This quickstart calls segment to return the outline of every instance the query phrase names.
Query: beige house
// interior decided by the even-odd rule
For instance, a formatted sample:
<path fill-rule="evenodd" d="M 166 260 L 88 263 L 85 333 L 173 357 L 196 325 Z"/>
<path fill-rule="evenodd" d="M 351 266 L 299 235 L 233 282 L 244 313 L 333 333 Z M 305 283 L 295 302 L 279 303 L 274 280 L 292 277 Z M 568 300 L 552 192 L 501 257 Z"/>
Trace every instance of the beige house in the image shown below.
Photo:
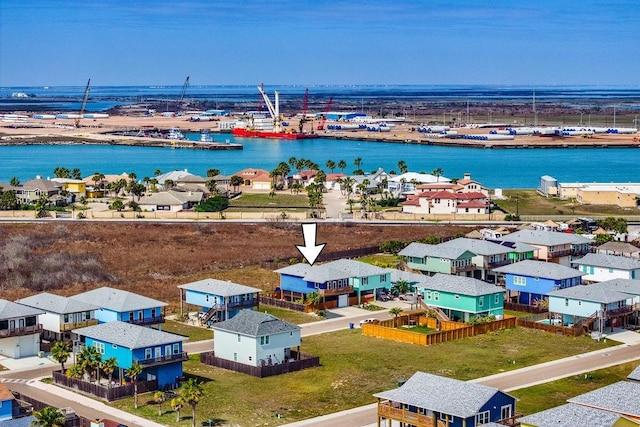
<path fill-rule="evenodd" d="M 165 211 L 176 212 L 184 210 L 191 209 L 202 202 L 204 198 L 204 194 L 201 192 L 186 192 L 171 190 L 170 191 L 154 193 L 143 197 L 138 201 L 139 207 L 144 211 Z"/>

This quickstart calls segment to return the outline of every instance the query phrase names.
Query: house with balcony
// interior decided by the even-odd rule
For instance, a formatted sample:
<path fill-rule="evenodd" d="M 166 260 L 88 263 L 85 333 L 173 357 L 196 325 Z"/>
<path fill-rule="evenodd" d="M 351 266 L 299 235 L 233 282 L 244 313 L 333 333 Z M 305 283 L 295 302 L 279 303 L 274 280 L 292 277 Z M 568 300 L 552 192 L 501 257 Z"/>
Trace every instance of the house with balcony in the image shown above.
<path fill-rule="evenodd" d="M 283 363 L 292 358 L 292 349 L 299 352 L 301 340 L 300 327 L 265 313 L 247 310 L 240 313 L 232 319 L 215 324 L 213 327 L 216 338 L 214 342 L 214 350 L 216 357 L 254 366 L 262 366 Z"/>
<path fill-rule="evenodd" d="M 431 275 L 438 273 L 467 276 L 471 276 L 476 267 L 473 261 L 474 253 L 464 248 L 456 247 L 446 247 L 439 245 L 426 244 L 417 242 L 411 243 L 398 253 L 411 269 L 422 271 L 426 274 Z"/>
<path fill-rule="evenodd" d="M 601 245 L 596 248 L 596 253 L 610 255 L 614 255 L 627 257 L 636 259 L 640 259 L 640 248 L 629 243 L 625 242 L 614 241 L 610 241 Z"/>
<path fill-rule="evenodd" d="M 550 292 L 560 289 L 581 285 L 584 273 L 572 268 L 562 265 L 549 262 L 534 260 L 526 260 L 496 268 L 495 267 L 494 272 L 505 275 L 505 286 L 508 292 L 507 298 L 512 302 L 530 306 L 537 305 L 539 301 L 546 300 Z"/>
<path fill-rule="evenodd" d="M 451 320 L 466 322 L 475 317 L 502 316 L 504 308 L 504 289 L 498 286 L 473 278 L 439 273 L 433 276 L 427 277 L 421 284 L 424 305 L 441 309 Z"/>
<path fill-rule="evenodd" d="M 515 421 L 517 416 L 515 412 L 516 399 L 512 396 L 495 388 L 421 372 L 416 372 L 413 376 L 397 389 L 374 394 L 378 400 L 377 415 L 379 425 L 397 425 L 409 425 L 417 427 L 431 427 L 435 426 L 444 427 L 474 427 L 496 422 L 507 425 L 517 425 Z"/>
<path fill-rule="evenodd" d="M 549 292 L 549 312 L 554 314 L 554 318 L 560 321 L 564 325 L 572 325 L 581 322 L 586 327 L 601 331 L 608 326 L 626 325 L 626 317 L 634 311 L 633 295 L 600 283 L 588 285 L 581 285 Z M 640 281 L 636 290 L 640 292 Z"/>
<path fill-rule="evenodd" d="M 24 204 L 34 204 L 43 196 L 51 200 L 57 196 L 59 196 L 62 188 L 61 184 L 47 179 L 43 179 L 39 176 L 34 179 L 27 181 L 20 186 L 15 187 L 14 190 L 19 203 Z"/>
<path fill-rule="evenodd" d="M 368 295 L 376 295 L 379 290 L 391 290 L 391 278 L 389 270 L 358 261 L 342 259 L 322 264 L 309 265 L 304 263 L 300 263 L 274 271 L 280 275 L 280 292 L 282 298 L 290 300 L 303 299 L 312 292 L 318 292 L 325 302 L 330 301 L 335 301 L 337 307 L 345 307 L 349 305 L 349 294 L 356 296 L 358 305 Z"/>
<path fill-rule="evenodd" d="M 256 288 L 231 282 L 214 279 L 205 279 L 198 281 L 178 286 L 180 293 L 181 314 L 184 313 L 184 303 L 197 306 L 201 323 L 210 325 L 215 322 L 225 321 L 231 319 L 245 309 L 252 309 L 259 306 L 259 296 L 261 289 Z"/>
<path fill-rule="evenodd" d="M 13 302 L 2 299 L 0 299 L 0 356 L 17 359 L 23 357 L 27 357 L 37 355 L 40 348 L 40 335 L 42 332 L 42 326 L 39 322 L 38 318 L 44 311 Z"/>
<path fill-rule="evenodd" d="M 538 260 L 551 262 L 569 267 L 571 266 L 571 260 L 575 257 L 579 257 L 589 253 L 591 240 L 577 234 L 564 233 L 551 231 L 537 230 L 520 230 L 503 237 L 499 240 L 511 242 L 521 242 L 536 247 L 538 250 L 536 256 Z"/>
<path fill-rule="evenodd" d="M 402 212 L 417 214 L 446 214 L 444 215 L 458 214 L 462 215 L 469 214 L 489 214 L 489 204 L 487 196 L 479 192 L 470 193 L 454 192 L 444 190 L 436 192 L 432 191 L 427 191 L 414 195 L 407 196 L 407 200 L 402 204 Z"/>
<path fill-rule="evenodd" d="M 580 258 L 574 260 L 570 263 L 580 271 L 587 273 L 583 277 L 583 281 L 594 282 L 599 282 L 616 279 L 640 279 L 640 260 L 623 256 L 603 254 L 601 253 L 589 253 Z"/>
<path fill-rule="evenodd" d="M 120 321 L 148 327 L 156 326 L 161 330 L 165 320 L 164 315 L 164 309 L 168 304 L 161 301 L 134 293 L 109 287 L 103 287 L 75 295 L 69 298 L 96 306 L 101 308 L 94 313 L 100 324 L 113 321 Z"/>
<path fill-rule="evenodd" d="M 49 293 L 45 292 L 17 300 L 17 303 L 37 309 L 42 310 L 44 313 L 40 315 L 39 321 L 43 329 L 42 338 L 50 342 L 61 341 L 71 341 L 76 339 L 71 332 L 74 329 L 98 324 L 98 320 L 96 317 L 96 312 L 101 307 L 70 298 Z"/>
<path fill-rule="evenodd" d="M 187 340 L 187 337 L 116 320 L 110 322 L 72 330 L 76 334 L 80 337 L 80 341 L 83 345 L 95 347 L 101 355 L 103 360 L 113 357 L 117 360 L 116 378 L 124 379 L 124 371 L 134 364 L 139 364 L 143 369 L 141 378 L 148 381 L 157 380 L 159 389 L 176 388 L 183 374 L 182 363 L 187 360 L 187 354 L 183 350 L 183 342 Z"/>
<path fill-rule="evenodd" d="M 482 280 L 496 279 L 492 269 L 511 263 L 513 258 L 509 256 L 515 249 L 485 240 L 471 239 L 462 237 L 442 243 L 438 245 L 444 248 L 452 248 L 463 249 L 474 254 L 472 262 L 475 267 L 472 276 Z"/>

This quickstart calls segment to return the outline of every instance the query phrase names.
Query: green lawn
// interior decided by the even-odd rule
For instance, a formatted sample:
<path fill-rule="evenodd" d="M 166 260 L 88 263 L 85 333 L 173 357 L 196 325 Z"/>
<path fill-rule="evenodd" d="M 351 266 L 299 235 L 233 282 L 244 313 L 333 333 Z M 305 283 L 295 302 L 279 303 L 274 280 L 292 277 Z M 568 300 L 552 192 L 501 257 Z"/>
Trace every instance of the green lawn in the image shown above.
<path fill-rule="evenodd" d="M 204 381 L 205 394 L 198 408 L 198 423 L 209 418 L 219 418 L 231 424 L 247 426 L 272 426 L 338 411 L 374 402 L 373 393 L 397 387 L 398 381 L 405 380 L 418 370 L 466 380 L 498 373 L 602 348 L 615 343 L 597 342 L 587 337 L 572 338 L 521 328 L 514 328 L 465 339 L 427 347 L 363 336 L 358 329 L 305 337 L 302 344 L 302 352 L 320 355 L 321 367 L 274 377 L 260 379 L 200 364 L 193 356 L 185 364 L 185 372 Z M 132 406 L 132 398 L 113 403 L 117 407 L 171 426 L 189 425 L 190 419 L 176 424 L 173 411 L 159 418 L 156 405 L 145 405 L 135 411 Z M 281 420 L 274 417 L 276 412 L 285 415 Z M 151 399 L 147 395 L 141 402 Z"/>
<path fill-rule="evenodd" d="M 241 196 L 230 201 L 229 207 L 260 207 L 271 208 L 290 207 L 309 208 L 309 201 L 307 195 L 294 195 L 282 193 L 277 193 L 273 198 L 267 193 L 243 193 Z"/>
<path fill-rule="evenodd" d="M 504 310 L 504 315 L 514 316 L 515 317 L 519 318 L 532 316 L 532 313 L 523 312 L 519 311 L 508 310 Z"/>
<path fill-rule="evenodd" d="M 166 320 L 162 326 L 162 330 L 166 332 L 175 333 L 180 335 L 189 336 L 189 342 L 191 342 L 212 339 L 213 337 L 213 331 L 210 329 L 188 325 L 184 323 L 172 320 Z"/>
<path fill-rule="evenodd" d="M 369 255 L 358 258 L 358 260 L 367 263 L 384 268 L 397 268 L 399 265 L 401 257 L 397 255 L 385 254 L 372 254 L 374 255 Z"/>
<path fill-rule="evenodd" d="M 551 382 L 510 392 L 510 394 L 519 399 L 516 406 L 518 412 L 528 415 L 542 411 L 547 409 L 565 404 L 567 399 L 571 398 L 619 381 L 623 380 L 638 366 L 640 362 L 635 361 L 592 372 L 585 374 L 574 376 Z"/>
<path fill-rule="evenodd" d="M 435 329 L 424 326 L 411 326 L 413 327 L 404 328 L 402 329 L 412 332 L 420 333 L 424 334 L 428 334 L 436 332 L 436 330 Z"/>

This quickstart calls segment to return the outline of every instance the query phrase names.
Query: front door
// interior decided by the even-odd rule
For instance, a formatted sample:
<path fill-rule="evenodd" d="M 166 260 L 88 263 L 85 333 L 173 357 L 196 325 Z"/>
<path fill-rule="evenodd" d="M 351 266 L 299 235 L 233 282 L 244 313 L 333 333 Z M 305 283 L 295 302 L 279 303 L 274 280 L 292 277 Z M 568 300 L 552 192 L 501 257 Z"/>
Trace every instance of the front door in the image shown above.
<path fill-rule="evenodd" d="M 506 405 L 501 407 L 501 420 L 511 418 L 512 414 L 512 406 L 510 405 Z"/>

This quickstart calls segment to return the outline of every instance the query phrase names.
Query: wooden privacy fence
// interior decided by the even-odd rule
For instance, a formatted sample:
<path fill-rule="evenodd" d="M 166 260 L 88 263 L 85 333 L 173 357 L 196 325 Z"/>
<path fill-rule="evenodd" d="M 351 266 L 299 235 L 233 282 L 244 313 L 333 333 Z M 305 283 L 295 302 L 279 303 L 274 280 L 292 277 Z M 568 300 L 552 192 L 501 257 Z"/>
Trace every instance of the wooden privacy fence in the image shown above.
<path fill-rule="evenodd" d="M 400 316 L 396 319 L 391 319 L 375 323 L 362 324 L 362 333 L 367 336 L 373 336 L 403 342 L 422 345 L 430 345 L 438 343 L 470 337 L 501 329 L 512 328 L 516 326 L 516 318 L 510 316 L 500 320 L 473 325 L 469 325 L 457 322 L 438 322 L 443 329 L 438 332 L 428 334 L 406 330 L 400 327 L 406 325 L 415 320 L 408 316 Z M 422 316 L 417 319 L 417 324 L 431 328 L 437 327 L 437 319 Z M 393 328 L 394 322 L 397 322 L 398 327 Z"/>
<path fill-rule="evenodd" d="M 583 328 L 578 325 L 571 327 L 565 327 L 560 325 L 556 325 L 541 323 L 539 321 L 531 320 L 527 318 L 517 318 L 517 326 L 522 327 L 541 330 L 552 333 L 575 337 L 579 336 L 583 334 Z"/>
<path fill-rule="evenodd" d="M 68 388 L 109 401 L 109 402 L 134 395 L 134 384 L 119 385 L 111 387 L 107 387 L 85 381 L 81 379 L 69 378 L 59 370 L 53 372 L 53 376 L 54 384 Z M 158 390 L 158 380 L 144 381 L 138 380 L 137 384 L 138 390 L 138 394 L 146 393 L 152 391 Z"/>
<path fill-rule="evenodd" d="M 270 365 L 258 366 L 254 366 L 216 357 L 214 352 L 207 352 L 199 354 L 201 363 L 233 371 L 247 374 L 255 377 L 262 378 L 291 372 L 295 372 L 304 369 L 320 366 L 319 357 L 302 353 L 298 353 L 295 351 L 291 351 L 292 360 L 286 362 Z"/>

